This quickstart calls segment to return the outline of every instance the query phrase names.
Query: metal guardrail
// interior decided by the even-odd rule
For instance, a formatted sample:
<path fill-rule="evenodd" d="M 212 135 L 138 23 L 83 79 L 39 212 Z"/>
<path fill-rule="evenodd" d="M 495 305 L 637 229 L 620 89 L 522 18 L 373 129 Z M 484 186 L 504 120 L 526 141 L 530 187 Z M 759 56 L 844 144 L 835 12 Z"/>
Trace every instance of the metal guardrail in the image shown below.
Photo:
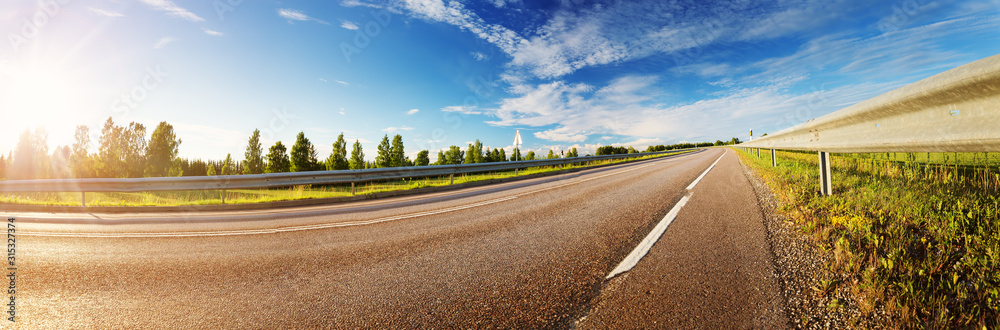
<path fill-rule="evenodd" d="M 184 177 L 64 179 L 20 180 L 0 181 L 0 192 L 124 192 L 252 189 L 318 184 L 341 184 L 421 177 L 450 176 L 464 174 L 512 170 L 534 167 L 562 165 L 595 161 L 633 158 L 695 150 L 699 148 L 690 148 L 661 152 L 592 156 L 538 160 L 451 165 L 443 165 L 352 170 L 321 171 L 241 175 Z"/>
<path fill-rule="evenodd" d="M 771 149 L 817 151 L 841 153 L 893 152 L 1000 152 L 1000 54 L 947 71 L 807 122 L 740 145 L 744 147 Z"/>
<path fill-rule="evenodd" d="M 761 149 L 771 149 L 772 165 L 777 166 L 774 150 L 818 151 L 821 165 L 821 192 L 826 195 L 832 194 L 829 153 L 914 152 L 1000 152 L 1000 55 L 995 55 L 936 75 L 804 123 L 737 146 L 755 150 L 758 157 Z"/>

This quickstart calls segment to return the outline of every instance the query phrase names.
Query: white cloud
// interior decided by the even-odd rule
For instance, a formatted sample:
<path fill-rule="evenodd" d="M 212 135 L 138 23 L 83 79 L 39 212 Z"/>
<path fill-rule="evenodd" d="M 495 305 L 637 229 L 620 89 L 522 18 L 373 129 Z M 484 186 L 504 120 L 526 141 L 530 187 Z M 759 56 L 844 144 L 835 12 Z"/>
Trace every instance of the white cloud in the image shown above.
<path fill-rule="evenodd" d="M 214 36 L 224 36 L 224 33 L 208 29 L 203 29 L 204 32 L 209 35 Z"/>
<path fill-rule="evenodd" d="M 302 12 L 290 9 L 279 9 L 278 12 L 279 16 L 292 20 L 307 21 L 311 19 L 310 17 L 302 13 Z"/>
<path fill-rule="evenodd" d="M 506 6 L 508 4 L 520 4 L 522 0 L 487 0 L 497 8 L 502 8 Z"/>
<path fill-rule="evenodd" d="M 360 26 L 356 23 L 349 21 L 346 20 L 342 20 L 342 22 L 341 27 L 345 29 L 352 30 L 358 30 Z"/>
<path fill-rule="evenodd" d="M 726 6 L 703 6 L 696 0 L 633 2 L 583 5 L 566 0 L 538 24 L 517 32 L 485 20 L 458 1 L 428 0 L 405 0 L 388 6 L 417 18 L 456 26 L 490 43 L 511 58 L 506 71 L 500 75 L 512 97 L 500 100 L 498 109 L 488 110 L 458 106 L 445 107 L 441 111 L 495 116 L 492 125 L 544 127 L 533 136 L 551 141 L 581 142 L 596 134 L 641 138 L 656 137 L 695 141 L 716 139 L 749 129 L 774 130 L 797 124 L 946 69 L 974 60 L 965 50 L 948 47 L 948 39 L 960 34 L 965 38 L 980 36 L 985 40 L 994 40 L 1000 16 L 943 13 L 933 19 L 943 22 L 915 24 L 919 18 L 911 18 L 907 25 L 873 36 L 870 30 L 844 30 L 839 34 L 825 34 L 834 23 L 869 7 L 861 0 L 779 0 L 764 5 L 750 1 L 729 2 Z M 659 62 L 650 65 L 681 75 L 691 75 L 710 80 L 707 84 L 723 88 L 711 88 L 706 99 L 674 105 L 656 104 L 664 100 L 655 76 L 624 76 L 597 87 L 560 79 L 583 68 L 627 62 L 656 55 Z M 743 54 L 710 54 L 713 44 L 782 39 L 806 40 L 793 54 L 760 60 Z M 984 6 L 961 6 L 968 14 Z M 355 0 L 352 5 L 365 5 Z"/>
<path fill-rule="evenodd" d="M 102 9 L 90 7 L 88 7 L 88 10 L 96 14 L 101 16 L 114 18 L 119 17 L 123 17 L 124 15 L 118 12 Z"/>
<path fill-rule="evenodd" d="M 418 18 L 447 23 L 468 31 L 493 44 L 508 53 L 513 53 L 519 43 L 525 40 L 515 32 L 499 24 L 489 24 L 477 15 L 466 8 L 461 2 L 451 1 L 446 4 L 443 0 L 407 0 L 402 3 L 403 8 L 414 14 Z"/>
<path fill-rule="evenodd" d="M 840 35 L 832 35 L 815 38 L 805 43 L 794 53 L 788 56 L 769 58 L 752 63 L 746 67 L 755 73 L 745 75 L 738 80 L 743 83 L 758 81 L 770 81 L 798 76 L 817 75 L 820 69 L 825 69 L 829 74 L 854 80 L 875 81 L 898 80 L 908 82 L 978 59 L 962 53 L 954 48 L 942 46 L 955 36 L 973 37 L 979 35 L 987 39 L 1000 24 L 1000 17 L 979 18 L 963 17 L 889 32 L 865 38 Z"/>
<path fill-rule="evenodd" d="M 778 4 L 777 8 L 745 23 L 741 29 L 737 38 L 743 40 L 753 40 L 768 39 L 797 34 L 815 27 L 823 26 L 852 13 L 859 9 L 856 3 L 850 0 L 825 0 L 821 1 L 809 0 L 802 1 L 790 1 Z"/>
<path fill-rule="evenodd" d="M 464 114 L 475 115 L 482 114 L 483 112 L 478 110 L 474 107 L 468 106 L 448 106 L 441 109 L 441 111 L 446 112 L 455 112 Z"/>
<path fill-rule="evenodd" d="M 470 53 L 475 60 L 480 61 L 484 61 L 490 58 L 485 54 L 480 52 L 472 52 Z"/>
<path fill-rule="evenodd" d="M 783 81 L 779 84 L 747 88 L 739 88 L 715 98 L 673 106 L 649 104 L 654 101 L 649 95 L 657 93 L 656 78 L 645 76 L 627 76 L 613 81 L 596 91 L 590 86 L 559 81 L 535 86 L 533 90 L 523 95 L 501 101 L 500 108 L 490 113 L 499 119 L 487 123 L 498 126 L 525 125 L 535 127 L 553 127 L 534 133 L 534 137 L 544 140 L 562 142 L 584 142 L 593 134 L 610 134 L 635 137 L 654 137 L 693 140 L 713 140 L 752 128 L 759 129 L 779 129 L 794 125 L 877 95 L 895 87 L 895 83 L 873 83 L 821 89 L 811 93 L 799 94 L 788 92 L 788 87 L 794 80 Z"/>
<path fill-rule="evenodd" d="M 725 6 L 705 6 L 694 0 L 682 0 L 665 2 L 631 1 L 583 5 L 568 1 L 560 4 L 540 27 L 525 30 L 523 35 L 501 25 L 487 22 L 460 2 L 439 0 L 406 0 L 398 3 L 389 2 L 391 8 L 406 12 L 417 18 L 453 25 L 467 31 L 496 46 L 510 57 L 509 70 L 504 80 L 516 84 L 528 78 L 556 79 L 586 67 L 614 64 L 657 55 L 668 55 L 680 66 L 699 61 L 708 47 L 716 43 L 751 41 L 781 37 L 807 35 L 837 19 L 865 8 L 861 0 L 784 0 L 765 6 L 749 1 L 729 3 Z M 706 76 L 720 76 L 726 72 L 727 66 L 702 67 L 695 73 Z M 511 1 L 495 0 L 493 4 L 498 7 L 506 6 Z"/>
<path fill-rule="evenodd" d="M 345 86 L 349 86 L 350 84 L 350 83 L 343 81 L 339 80 L 335 81 L 340 84 Z"/>
<path fill-rule="evenodd" d="M 345 115 L 346 113 L 345 109 L 344 108 L 340 108 L 339 110 L 339 114 L 341 115 Z"/>
<path fill-rule="evenodd" d="M 394 134 L 395 132 L 402 131 L 409 131 L 415 129 L 412 127 L 403 126 L 399 127 L 388 127 L 381 130 L 390 134 Z"/>
<path fill-rule="evenodd" d="M 300 11 L 292 9 L 278 9 L 278 15 L 289 20 L 289 22 L 294 21 L 314 21 L 318 23 L 329 25 L 329 23 L 325 21 L 311 17 Z"/>
<path fill-rule="evenodd" d="M 588 139 L 588 135 L 572 132 L 564 127 L 559 128 L 535 133 L 533 135 L 537 138 L 552 141 L 575 142 L 582 142 Z"/>
<path fill-rule="evenodd" d="M 170 43 L 177 40 L 177 39 L 167 36 L 169 37 L 164 37 L 158 40 L 156 44 L 154 45 L 154 49 L 161 49 Z"/>
<path fill-rule="evenodd" d="M 419 112 L 421 110 L 417 109 L 412 109 L 408 111 L 405 113 L 408 115 L 413 115 Z"/>
<path fill-rule="evenodd" d="M 325 83 L 328 82 L 327 80 L 323 78 L 319 78 L 319 81 L 321 81 Z"/>
<path fill-rule="evenodd" d="M 169 0 L 139 0 L 143 3 L 155 10 L 164 12 L 169 16 L 175 17 L 194 22 L 203 22 L 204 19 L 193 13 L 185 9 L 178 6 Z"/>
<path fill-rule="evenodd" d="M 380 9 L 386 8 L 384 6 L 363 2 L 356 0 L 344 0 L 342 1 L 341 2 L 341 6 L 348 7 L 366 7 Z"/>

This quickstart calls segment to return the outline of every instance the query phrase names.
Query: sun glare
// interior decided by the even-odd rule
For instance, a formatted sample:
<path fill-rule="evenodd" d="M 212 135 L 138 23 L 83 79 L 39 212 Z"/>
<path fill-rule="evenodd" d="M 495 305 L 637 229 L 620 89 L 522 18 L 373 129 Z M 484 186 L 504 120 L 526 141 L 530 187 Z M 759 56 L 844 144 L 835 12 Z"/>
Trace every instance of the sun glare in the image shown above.
<path fill-rule="evenodd" d="M 55 127 L 63 127 L 75 125 L 82 118 L 79 112 L 82 103 L 88 98 L 85 94 L 86 86 L 81 84 L 72 73 L 52 65 L 34 64 L 20 66 L 16 65 L 5 64 L 0 66 L 0 108 L 5 126 L 21 129 L 43 126 L 51 130 Z"/>

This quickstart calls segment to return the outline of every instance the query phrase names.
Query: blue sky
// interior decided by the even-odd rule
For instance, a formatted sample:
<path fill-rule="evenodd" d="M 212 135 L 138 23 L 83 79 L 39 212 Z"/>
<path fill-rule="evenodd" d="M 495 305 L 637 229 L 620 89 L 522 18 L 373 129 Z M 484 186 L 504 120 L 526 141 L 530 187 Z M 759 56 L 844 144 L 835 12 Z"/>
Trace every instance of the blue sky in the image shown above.
<path fill-rule="evenodd" d="M 527 150 L 580 148 L 582 155 L 601 145 L 649 145 L 746 137 L 749 129 L 762 133 L 789 127 L 960 65 L 1000 53 L 1000 0 L 956 1 L 905 0 L 896 1 L 806 0 L 746 1 L 518 1 L 356 0 L 328 1 L 14 0 L 0 3 L 0 138 L 0 153 L 14 149 L 20 131 L 45 126 L 51 147 L 71 144 L 74 125 L 89 125 L 95 145 L 102 122 L 111 115 L 118 123 L 139 122 L 151 128 L 163 120 L 174 125 L 181 140 L 181 157 L 222 159 L 228 152 L 241 159 L 247 139 L 255 127 L 263 131 L 265 148 L 279 140 L 291 145 L 297 132 L 304 131 L 324 158 L 340 131 L 350 141 L 361 140 L 370 159 L 382 135 L 402 134 L 410 158 L 422 149 L 437 150 L 479 139 L 487 146 L 510 148 L 515 130 L 520 130 Z"/>

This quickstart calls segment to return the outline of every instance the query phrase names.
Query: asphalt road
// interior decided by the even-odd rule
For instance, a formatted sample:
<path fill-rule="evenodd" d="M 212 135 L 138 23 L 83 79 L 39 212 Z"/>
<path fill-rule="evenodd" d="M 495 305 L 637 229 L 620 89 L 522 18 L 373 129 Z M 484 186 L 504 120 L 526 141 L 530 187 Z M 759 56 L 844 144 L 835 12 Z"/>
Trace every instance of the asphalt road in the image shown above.
<path fill-rule="evenodd" d="M 688 327 L 728 324 L 743 327 L 784 327 L 780 298 L 756 202 L 743 194 L 749 191 L 733 152 L 715 149 L 673 157 L 607 167 L 555 176 L 447 192 L 334 205 L 263 211 L 176 214 L 104 215 L 0 214 L 15 217 L 17 229 L 17 327 L 24 328 L 384 328 L 556 328 L 655 327 L 664 323 Z M 634 268 L 611 279 L 606 278 L 685 195 L 686 204 L 660 240 Z M 717 166 L 692 189 L 686 188 L 718 160 Z"/>

